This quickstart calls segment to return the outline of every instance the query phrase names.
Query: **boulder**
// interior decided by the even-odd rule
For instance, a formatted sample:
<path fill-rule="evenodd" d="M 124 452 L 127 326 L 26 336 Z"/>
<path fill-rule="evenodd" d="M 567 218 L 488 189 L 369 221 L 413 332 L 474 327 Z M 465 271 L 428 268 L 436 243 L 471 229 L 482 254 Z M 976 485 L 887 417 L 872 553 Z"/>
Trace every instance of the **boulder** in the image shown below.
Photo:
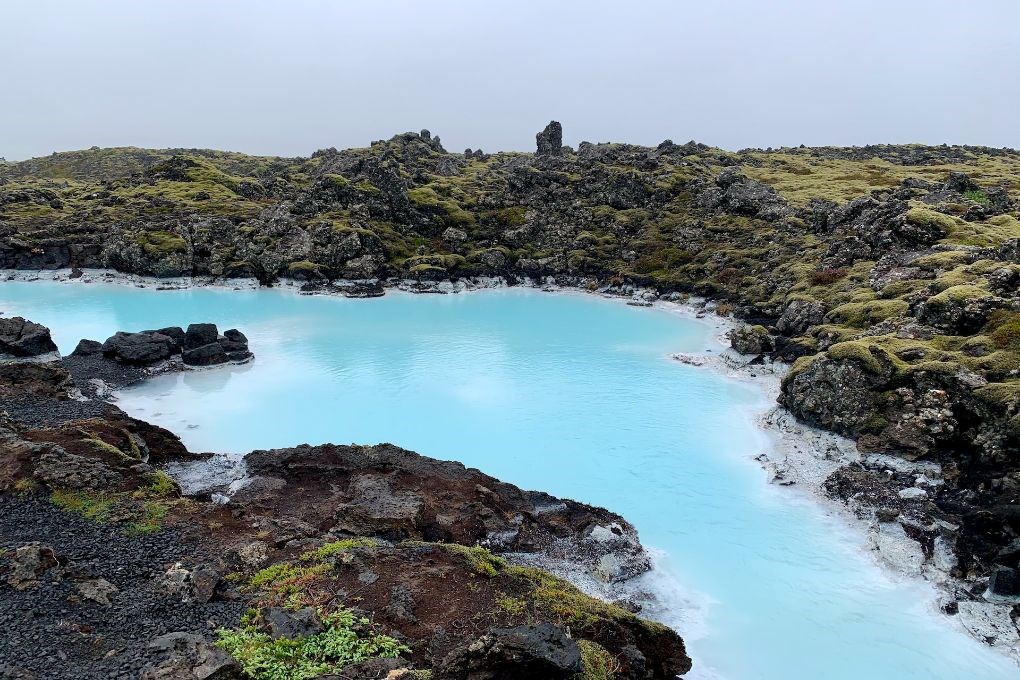
<path fill-rule="evenodd" d="M 154 654 L 164 657 L 160 663 L 146 667 L 140 675 L 140 680 L 242 680 L 246 677 L 237 661 L 228 653 L 198 635 L 182 632 L 175 632 L 155 638 L 148 645 Z"/>
<path fill-rule="evenodd" d="M 823 303 L 813 300 L 795 299 L 788 303 L 776 324 L 776 329 L 781 333 L 791 336 L 801 335 L 811 327 L 823 323 L 826 309 Z"/>
<path fill-rule="evenodd" d="M 223 332 L 223 337 L 219 339 L 219 343 L 227 352 L 248 351 L 248 339 L 243 333 L 236 329 L 230 329 Z"/>
<path fill-rule="evenodd" d="M 562 155 L 562 127 L 560 123 L 556 121 L 551 121 L 544 129 L 536 135 L 537 149 L 537 155 L 557 156 Z"/>
<path fill-rule="evenodd" d="M 32 543 L 17 548 L 11 561 L 13 567 L 7 578 L 7 583 L 19 591 L 37 585 L 40 579 L 45 572 L 66 562 L 66 559 L 56 553 L 53 548 L 36 543 Z"/>
<path fill-rule="evenodd" d="M 105 606 L 111 606 L 110 596 L 118 591 L 118 588 L 108 581 L 101 578 L 82 581 L 77 584 L 78 591 L 82 598 L 99 604 Z"/>
<path fill-rule="evenodd" d="M 156 330 L 155 332 L 168 337 L 172 338 L 178 347 L 178 348 L 183 347 L 186 337 L 185 331 L 180 327 L 167 327 Z"/>
<path fill-rule="evenodd" d="M 182 355 L 183 361 L 186 365 L 195 366 L 210 366 L 225 363 L 228 361 L 227 353 L 219 343 L 214 341 L 214 342 L 196 347 L 191 349 L 185 349 Z"/>
<path fill-rule="evenodd" d="M 543 623 L 538 625 L 524 625 L 507 629 L 493 629 L 481 637 L 452 651 L 435 669 L 435 680 L 517 680 L 521 678 L 541 678 L 545 680 L 569 680 L 582 672 L 581 654 L 578 645 L 560 628 L 550 623 Z"/>
<path fill-rule="evenodd" d="M 730 340 L 732 348 L 740 354 L 751 355 L 758 355 L 775 350 L 774 344 L 767 330 L 761 326 L 753 326 L 745 324 L 730 330 L 726 335 Z"/>
<path fill-rule="evenodd" d="M 848 436 L 857 436 L 875 412 L 888 378 L 886 374 L 876 374 L 856 359 L 835 359 L 825 354 L 813 359 L 803 370 L 788 372 L 783 381 L 779 402 L 799 418 L 809 423 L 827 428 Z"/>
<path fill-rule="evenodd" d="M 1020 580 L 1016 569 L 1002 566 L 996 566 L 992 572 L 989 579 L 988 588 L 991 593 L 998 596 L 1011 597 L 1020 596 Z"/>
<path fill-rule="evenodd" d="M 289 639 L 296 639 L 313 635 L 322 632 L 324 628 L 314 608 L 306 607 L 293 612 L 281 607 L 270 607 L 263 611 L 263 619 L 267 630 L 274 639 L 284 638 Z"/>
<path fill-rule="evenodd" d="M 103 350 L 103 343 L 94 340 L 86 339 L 80 340 L 72 354 L 72 356 L 92 356 L 102 354 Z"/>
<path fill-rule="evenodd" d="M 198 323 L 189 325 L 186 332 L 183 345 L 183 350 L 191 350 L 217 342 L 218 336 L 217 325 L 209 323 Z"/>
<path fill-rule="evenodd" d="M 33 357 L 57 351 L 57 347 L 51 338 L 49 328 L 20 317 L 0 318 L 0 355 L 10 355 L 16 357 Z"/>
<path fill-rule="evenodd" d="M 145 365 L 168 359 L 177 351 L 177 344 L 172 337 L 153 331 L 146 331 L 138 333 L 119 332 L 105 341 L 102 346 L 102 351 L 105 356 L 130 364 L 139 365 Z"/>
<path fill-rule="evenodd" d="M 172 594 L 180 596 L 182 602 L 189 603 L 207 603 L 213 599 L 221 579 L 221 574 L 208 564 L 201 564 L 190 570 L 181 563 L 176 563 L 168 569 L 160 580 L 162 589 Z"/>

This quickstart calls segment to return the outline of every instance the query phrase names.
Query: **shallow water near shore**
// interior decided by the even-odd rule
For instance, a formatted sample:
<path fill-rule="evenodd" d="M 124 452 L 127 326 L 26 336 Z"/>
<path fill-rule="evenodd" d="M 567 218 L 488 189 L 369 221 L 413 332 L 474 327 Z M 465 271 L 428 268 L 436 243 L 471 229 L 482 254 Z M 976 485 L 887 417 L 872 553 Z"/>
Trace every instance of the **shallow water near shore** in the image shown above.
<path fill-rule="evenodd" d="M 688 678 L 787 680 L 1013 679 L 1020 674 L 1015 664 L 965 635 L 933 609 L 931 588 L 884 572 L 863 552 L 861 537 L 819 504 L 768 484 L 752 456 L 767 450 L 770 442 L 755 425 L 754 414 L 769 405 L 756 387 L 670 360 L 670 352 L 719 351 L 714 326 L 660 309 L 642 309 L 593 296 L 507 289 L 446 296 L 395 294 L 369 300 L 300 296 L 288 291 L 203 289 L 160 291 L 116 285 L 0 282 L 0 312 L 25 316 L 50 327 L 62 352 L 69 353 L 82 336 L 101 340 L 114 332 L 209 321 L 246 332 L 257 359 L 250 365 L 162 376 L 121 394 L 120 406 L 130 413 L 173 430 L 194 450 L 238 453 L 301 443 L 388 441 L 433 457 L 458 460 L 512 483 L 611 508 L 635 524 L 645 544 L 662 552 L 661 565 L 684 589 L 663 589 L 673 610 L 667 620 L 683 633 L 697 665 Z"/>

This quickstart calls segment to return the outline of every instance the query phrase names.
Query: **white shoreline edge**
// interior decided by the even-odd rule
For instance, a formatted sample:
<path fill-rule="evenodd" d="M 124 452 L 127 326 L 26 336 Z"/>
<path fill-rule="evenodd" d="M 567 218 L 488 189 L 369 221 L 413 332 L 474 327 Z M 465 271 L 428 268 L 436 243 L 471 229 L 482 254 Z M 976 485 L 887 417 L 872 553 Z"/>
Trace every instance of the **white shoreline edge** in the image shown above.
<path fill-rule="evenodd" d="M 502 277 L 481 277 L 470 280 L 431 282 L 396 280 L 382 282 L 387 293 L 402 292 L 412 294 L 453 293 L 510 288 L 527 288 L 557 293 L 593 295 L 609 300 L 667 311 L 700 323 L 716 331 L 712 339 L 714 346 L 709 351 L 675 354 L 672 358 L 693 366 L 717 371 L 721 376 L 753 387 L 762 397 L 761 405 L 754 410 L 754 421 L 768 444 L 768 453 L 752 458 L 769 475 L 766 483 L 784 485 L 794 496 L 810 500 L 839 519 L 863 547 L 869 547 L 868 556 L 890 577 L 926 587 L 932 597 L 924 604 L 926 610 L 944 624 L 982 643 L 1020 665 L 1020 633 L 1010 620 L 1011 603 L 979 602 L 951 617 L 941 612 L 941 604 L 952 598 L 951 587 L 967 583 L 949 576 L 949 564 L 940 565 L 922 555 L 919 544 L 904 534 L 899 523 L 883 524 L 856 516 L 848 507 L 828 497 L 821 486 L 827 476 L 842 465 L 863 458 L 852 440 L 797 422 L 793 415 L 776 404 L 782 378 L 790 365 L 776 362 L 752 366 L 729 347 L 725 334 L 743 322 L 711 313 L 715 304 L 693 296 L 684 301 L 662 299 L 652 290 L 628 285 L 616 289 L 558 285 L 551 276 L 545 281 L 525 280 L 510 286 Z M 161 279 L 101 269 L 84 269 L 79 277 L 72 277 L 72 270 L 0 270 L 0 281 L 44 281 L 79 284 L 112 284 L 159 290 L 183 290 L 193 288 L 211 288 L 223 290 L 255 290 L 262 287 L 256 279 L 219 279 L 212 277 L 181 277 Z M 577 570 L 554 564 L 542 565 L 567 577 L 584 590 L 601 597 L 623 596 L 640 600 L 634 589 L 616 588 L 585 579 Z M 308 295 L 300 289 L 306 282 L 283 279 L 272 288 Z M 706 634 L 703 622 L 685 620 L 696 629 L 685 633 L 694 640 Z M 1008 645 L 1000 642 L 1003 626 L 1012 626 L 1013 640 Z M 319 291 L 310 294 L 342 296 L 342 283 L 335 290 Z M 985 636 L 998 634 L 995 645 L 986 645 Z"/>

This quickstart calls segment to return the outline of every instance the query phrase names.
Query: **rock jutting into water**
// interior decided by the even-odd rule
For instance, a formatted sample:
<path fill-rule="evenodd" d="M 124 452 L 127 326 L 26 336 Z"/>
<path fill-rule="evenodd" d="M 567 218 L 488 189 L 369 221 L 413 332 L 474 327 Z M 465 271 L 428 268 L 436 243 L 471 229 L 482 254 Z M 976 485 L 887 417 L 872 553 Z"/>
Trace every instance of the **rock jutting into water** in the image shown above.
<path fill-rule="evenodd" d="M 105 400 L 96 383 L 115 386 L 142 379 L 176 356 L 198 351 L 202 366 L 209 356 L 251 355 L 239 330 L 219 334 L 212 323 L 114 335 L 103 343 L 82 341 L 72 356 L 43 363 L 21 358 L 0 363 L 0 388 L 5 412 L 0 415 L 0 560 L 0 622 L 8 633 L 0 643 L 5 673 L 51 677 L 241 677 L 256 666 L 255 656 L 278 640 L 307 641 L 298 658 L 339 635 L 364 642 L 363 653 L 342 664 L 339 657 L 313 657 L 347 677 L 367 679 L 403 669 L 429 670 L 434 678 L 531 677 L 570 680 L 610 660 L 618 678 L 673 678 L 692 666 L 679 636 L 668 627 L 641 619 L 623 607 L 589 597 L 569 583 L 537 568 L 511 564 L 498 553 L 528 553 L 569 560 L 603 581 L 626 580 L 651 568 L 632 525 L 609 511 L 518 488 L 460 464 L 427 458 L 394 446 L 308 446 L 251 452 L 243 459 L 241 475 L 221 475 L 223 458 L 190 453 L 174 434 L 127 415 Z M 165 469 L 202 484 L 186 495 Z M 66 634 L 87 644 L 65 645 Z"/>

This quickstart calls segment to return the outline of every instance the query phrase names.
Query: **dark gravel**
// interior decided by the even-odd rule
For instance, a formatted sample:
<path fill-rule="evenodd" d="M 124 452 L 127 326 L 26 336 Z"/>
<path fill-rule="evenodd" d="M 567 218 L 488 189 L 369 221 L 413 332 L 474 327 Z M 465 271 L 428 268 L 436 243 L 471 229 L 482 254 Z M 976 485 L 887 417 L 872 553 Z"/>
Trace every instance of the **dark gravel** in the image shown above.
<path fill-rule="evenodd" d="M 0 558 L 0 677 L 32 677 L 46 679 L 137 678 L 141 669 L 152 660 L 144 647 L 151 638 L 178 630 L 210 636 L 215 627 L 236 625 L 244 606 L 242 602 L 183 603 L 180 598 L 159 591 L 156 579 L 177 561 L 192 564 L 204 560 L 198 547 L 182 543 L 174 532 L 167 530 L 148 536 L 125 536 L 117 525 L 97 523 L 58 509 L 42 498 L 1 495 L 0 500 L 0 547 L 11 552 Z M 40 585 L 19 592 L 7 583 L 9 559 L 18 546 L 37 541 L 66 556 L 70 573 L 55 581 L 54 570 L 47 571 Z M 103 578 L 119 588 L 111 597 L 113 607 L 78 598 L 77 584 L 81 579 Z M 23 670 L 33 675 L 16 675 Z"/>
<path fill-rule="evenodd" d="M 111 405 L 106 402 L 95 398 L 88 401 L 64 400 L 57 400 L 44 396 L 27 394 L 3 401 L 2 410 L 7 412 L 10 417 L 29 427 L 41 427 L 58 426 L 72 421 L 102 416 Z"/>

